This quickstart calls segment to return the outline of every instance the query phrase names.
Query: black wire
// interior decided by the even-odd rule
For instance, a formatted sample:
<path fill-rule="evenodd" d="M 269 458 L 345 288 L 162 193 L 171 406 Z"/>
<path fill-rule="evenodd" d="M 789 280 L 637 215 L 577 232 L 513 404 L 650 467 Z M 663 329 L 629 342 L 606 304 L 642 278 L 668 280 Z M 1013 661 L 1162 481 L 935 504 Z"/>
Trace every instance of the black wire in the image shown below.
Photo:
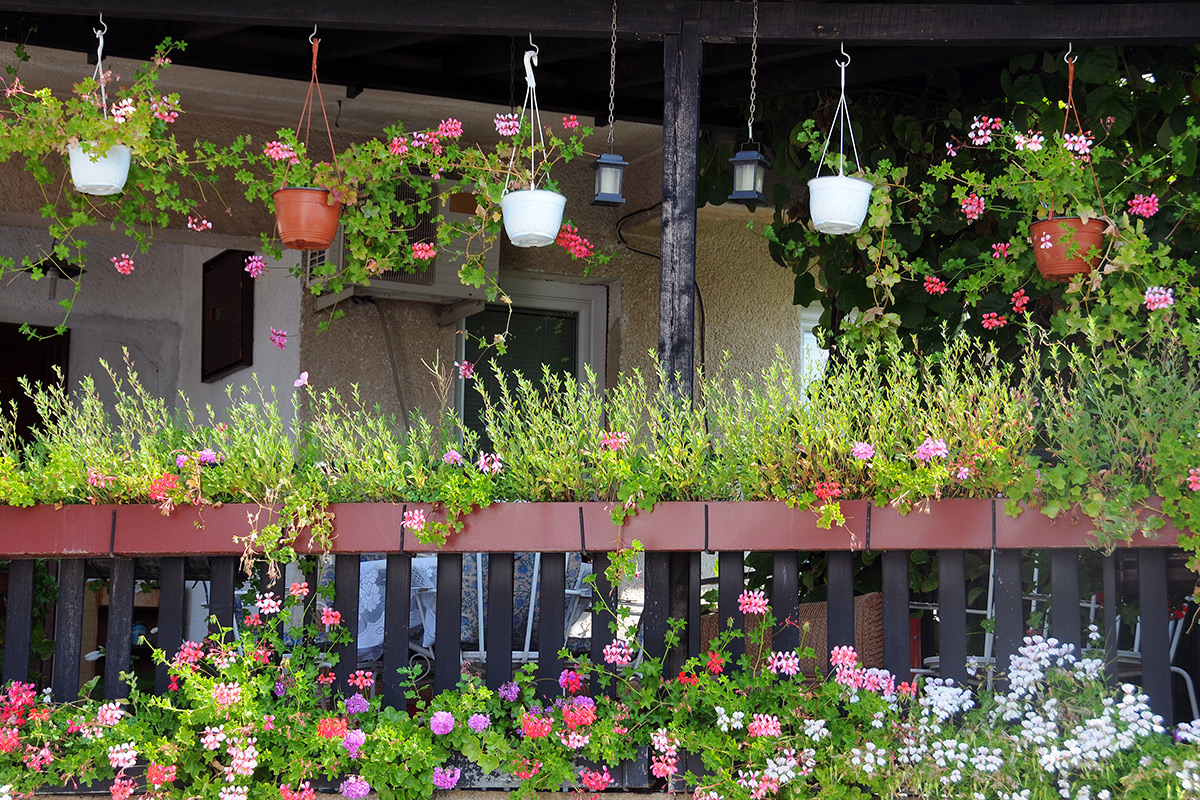
<path fill-rule="evenodd" d="M 615 227 L 618 240 L 622 246 L 631 251 L 661 261 L 661 255 L 639 249 L 631 245 L 625 240 L 622 228 L 627 221 L 635 217 L 655 209 L 662 205 L 661 200 L 652 205 L 629 213 L 619 218 L 616 223 Z M 706 360 L 706 317 L 702 293 L 698 283 L 694 278 L 693 283 L 697 301 L 697 310 L 699 317 L 699 344 L 700 366 L 701 373 L 705 372 Z"/>

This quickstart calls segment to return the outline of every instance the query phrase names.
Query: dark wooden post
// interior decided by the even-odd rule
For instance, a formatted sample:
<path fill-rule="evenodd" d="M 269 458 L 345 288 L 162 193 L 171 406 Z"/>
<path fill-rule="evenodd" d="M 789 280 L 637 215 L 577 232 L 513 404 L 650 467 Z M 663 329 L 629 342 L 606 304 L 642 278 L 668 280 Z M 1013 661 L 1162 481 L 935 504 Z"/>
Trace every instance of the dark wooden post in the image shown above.
<path fill-rule="evenodd" d="M 659 359 L 673 393 L 684 403 L 691 403 L 693 392 L 695 309 L 694 303 L 700 76 L 702 50 L 696 21 L 685 21 L 680 33 L 664 36 L 664 95 L 662 221 L 660 280 Z M 670 616 L 688 621 L 681 647 L 673 651 L 668 667 L 674 672 L 698 642 L 698 593 L 689 578 L 698 572 L 699 554 L 676 553 L 669 556 L 647 554 L 647 572 L 656 558 L 669 558 Z"/>

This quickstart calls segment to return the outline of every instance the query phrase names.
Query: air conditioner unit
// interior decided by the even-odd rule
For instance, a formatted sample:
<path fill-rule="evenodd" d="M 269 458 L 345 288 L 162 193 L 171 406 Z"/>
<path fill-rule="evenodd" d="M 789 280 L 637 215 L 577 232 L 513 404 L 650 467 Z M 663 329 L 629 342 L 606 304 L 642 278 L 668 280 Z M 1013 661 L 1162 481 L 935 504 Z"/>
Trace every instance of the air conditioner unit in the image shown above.
<path fill-rule="evenodd" d="M 485 289 L 461 284 L 458 274 L 464 260 L 461 254 L 439 251 L 422 271 L 410 273 L 400 270 L 386 271 L 370 279 L 369 285 L 354 285 L 339 293 L 320 294 L 314 303 L 317 310 L 354 296 L 404 300 L 444 305 L 485 300 Z M 450 193 L 443 195 L 439 194 L 453 188 L 456 182 L 449 182 L 435 188 L 435 203 L 447 220 L 466 220 L 473 216 L 475 201 L 472 195 Z M 302 263 L 305 276 L 311 276 L 315 268 L 331 260 L 340 265 L 345 264 L 346 253 L 343 232 L 340 228 L 329 250 L 304 252 Z M 409 238 L 410 242 L 436 242 L 436 229 L 432 220 L 436 213 L 420 216 Z M 485 254 L 485 270 L 493 278 L 498 270 L 498 241 Z M 415 194 L 410 187 L 401 184 L 400 192 L 410 194 L 415 200 Z"/>

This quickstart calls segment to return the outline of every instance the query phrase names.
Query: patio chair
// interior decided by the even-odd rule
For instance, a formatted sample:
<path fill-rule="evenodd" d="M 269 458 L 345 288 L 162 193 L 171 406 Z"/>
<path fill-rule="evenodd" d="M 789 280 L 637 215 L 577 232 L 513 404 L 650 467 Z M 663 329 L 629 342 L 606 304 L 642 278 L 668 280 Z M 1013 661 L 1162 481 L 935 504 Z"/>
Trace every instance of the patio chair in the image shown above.
<path fill-rule="evenodd" d="M 1175 658 L 1185 626 L 1188 607 L 1185 602 L 1183 617 L 1171 619 L 1168 623 L 1169 657 L 1171 672 L 1182 677 L 1187 691 L 1193 720 L 1200 719 L 1200 706 L 1197 701 L 1197 696 L 1192 676 L 1181 667 L 1174 664 Z M 1141 675 L 1142 664 L 1141 643 L 1141 621 L 1140 615 L 1134 627 L 1132 650 L 1117 650 L 1117 668 L 1119 681 Z M 1118 616 L 1117 625 L 1118 642 L 1120 638 L 1120 619 Z"/>

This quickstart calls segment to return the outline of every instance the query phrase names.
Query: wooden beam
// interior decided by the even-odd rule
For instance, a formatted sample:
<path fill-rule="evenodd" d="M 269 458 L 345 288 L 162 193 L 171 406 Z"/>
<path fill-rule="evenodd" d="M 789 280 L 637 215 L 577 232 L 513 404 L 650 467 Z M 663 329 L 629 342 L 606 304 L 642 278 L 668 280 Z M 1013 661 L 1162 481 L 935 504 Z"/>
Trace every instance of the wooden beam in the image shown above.
<path fill-rule="evenodd" d="M 1120 42 L 1192 43 L 1200 38 L 1200 14 L 1187 13 L 1190 4 L 1165 2 L 1021 4 L 1011 3 L 847 3 L 773 2 L 760 5 L 760 41 L 875 43 L 968 43 L 1073 42 L 1078 45 Z M 407 31 L 417 33 L 606 37 L 611 29 L 611 4 L 606 0 L 525 0 L 515 3 L 504 0 L 443 0 L 437 3 L 408 3 L 382 7 L 373 0 L 345 0 L 333 4 L 318 0 L 293 0 L 285 5 L 277 0 L 214 0 L 200 5 L 136 0 L 38 0 L 36 13 L 95 17 L 102 10 L 110 20 L 143 19 L 302 28 L 314 25 L 343 29 Z M 662 0 L 621 9 L 618 31 L 649 37 L 679 34 L 685 21 L 695 22 L 701 38 L 718 43 L 751 36 L 753 4 L 726 0 Z M 30 13 L 29 2 L 0 3 L 0 11 Z"/>
<path fill-rule="evenodd" d="M 683 33 L 666 37 L 664 41 L 664 96 L 662 216 L 658 358 L 674 392 L 685 403 L 691 403 L 693 392 L 695 308 L 696 216 L 701 60 L 701 44 L 696 23 L 686 23 Z"/>

